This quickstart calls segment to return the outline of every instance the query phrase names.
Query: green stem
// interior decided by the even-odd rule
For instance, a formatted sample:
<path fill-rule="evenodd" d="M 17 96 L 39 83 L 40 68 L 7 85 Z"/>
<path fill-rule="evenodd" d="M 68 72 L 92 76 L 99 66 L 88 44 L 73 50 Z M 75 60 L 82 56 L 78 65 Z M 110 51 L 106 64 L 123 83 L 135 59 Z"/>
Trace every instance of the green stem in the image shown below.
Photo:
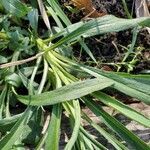
<path fill-rule="evenodd" d="M 85 128 L 81 127 L 80 128 L 81 133 L 85 136 L 95 145 L 102 150 L 107 150 L 107 148 L 105 147 L 96 140 L 85 130 L 83 129 Z"/>
<path fill-rule="evenodd" d="M 33 95 L 34 93 L 33 85 L 34 79 L 36 75 L 38 69 L 42 59 L 42 56 L 41 56 L 37 59 L 36 66 L 34 68 L 33 72 L 31 76 L 31 79 L 29 85 L 29 95 Z"/>
<path fill-rule="evenodd" d="M 123 62 L 125 62 L 128 57 L 133 51 L 134 47 L 136 43 L 137 37 L 139 31 L 138 28 L 135 28 L 133 31 L 132 43 L 131 46 L 123 59 L 122 63 Z"/>
<path fill-rule="evenodd" d="M 47 78 L 48 68 L 48 64 L 44 58 L 44 67 L 42 79 L 39 86 L 38 90 L 38 94 L 40 94 L 41 93 L 43 89 Z"/>
<path fill-rule="evenodd" d="M 122 0 L 122 3 L 126 14 L 128 18 L 128 19 L 132 19 L 132 18 L 131 14 L 130 14 L 125 0 Z"/>

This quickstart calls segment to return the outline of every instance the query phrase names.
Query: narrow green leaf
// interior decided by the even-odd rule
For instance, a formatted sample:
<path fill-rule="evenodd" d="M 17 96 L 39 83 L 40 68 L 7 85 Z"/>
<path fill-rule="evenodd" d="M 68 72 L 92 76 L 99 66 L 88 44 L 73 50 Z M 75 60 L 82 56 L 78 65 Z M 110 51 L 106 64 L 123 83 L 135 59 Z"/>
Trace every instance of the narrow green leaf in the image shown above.
<path fill-rule="evenodd" d="M 51 31 L 51 28 L 48 16 L 47 14 L 42 0 L 37 0 L 38 2 L 39 8 L 44 22 L 47 28 Z"/>
<path fill-rule="evenodd" d="M 113 136 L 111 135 L 107 132 L 101 127 L 99 127 L 101 126 L 97 124 L 93 121 L 84 113 L 81 114 L 83 114 L 83 118 L 92 126 L 102 135 L 107 139 L 109 143 L 110 143 L 118 150 L 127 150 L 127 148 Z"/>
<path fill-rule="evenodd" d="M 79 131 L 79 136 L 80 148 L 77 149 L 81 149 L 86 150 L 86 149 L 90 150 L 94 150 L 93 145 L 93 143 L 84 135 L 80 132 Z"/>
<path fill-rule="evenodd" d="M 87 45 L 81 40 L 80 39 L 80 43 L 83 48 L 83 49 L 91 58 L 96 64 L 97 62 L 91 51 Z"/>
<path fill-rule="evenodd" d="M 101 74 L 112 79 L 121 83 L 137 90 L 147 94 L 150 94 L 150 86 L 148 84 L 144 83 L 143 83 L 140 81 L 134 80 L 137 78 L 135 74 L 133 79 L 133 77 L 130 77 L 132 78 L 129 77 L 133 75 L 128 75 L 128 79 L 126 76 L 125 78 L 122 76 L 116 74 L 112 72 L 104 72 L 100 70 L 99 69 L 99 74 L 101 71 Z M 142 81 L 142 76 L 141 79 Z M 144 79 L 144 76 L 143 77 Z M 148 79 L 147 80 L 148 82 Z"/>
<path fill-rule="evenodd" d="M 18 120 L 22 115 L 22 113 L 20 114 L 18 114 L 14 116 L 8 118 L 2 119 L 0 121 L 0 132 L 4 132 L 9 131 Z"/>
<path fill-rule="evenodd" d="M 121 72 L 117 72 L 116 75 L 117 73 L 120 77 L 125 78 L 129 80 L 132 80 L 138 82 L 140 86 L 141 83 L 144 84 L 144 86 L 141 87 L 145 88 L 143 90 L 143 92 L 148 93 L 150 93 L 150 89 L 148 86 L 147 88 L 147 84 L 149 87 L 150 83 L 150 75 L 146 74 L 146 75 L 141 74 L 135 75 L 130 74 Z M 146 87 L 145 85 L 146 84 Z"/>
<path fill-rule="evenodd" d="M 79 22 L 71 25 L 61 31 L 60 34 L 56 33 L 60 36 L 62 36 L 65 34 L 66 36 L 62 38 L 56 43 L 47 49 L 47 51 L 50 50 L 54 49 L 61 45 L 71 41 L 76 40 L 81 36 L 85 38 L 90 37 L 96 35 L 98 35 L 111 32 L 117 32 L 131 28 L 133 28 L 139 26 L 140 24 L 141 23 L 146 22 L 144 23 L 150 22 L 150 18 L 148 17 L 143 17 L 135 19 L 124 19 L 118 18 L 114 16 L 110 15 L 105 15 L 104 17 L 100 17 L 87 22 Z"/>
<path fill-rule="evenodd" d="M 57 150 L 59 149 L 59 145 L 60 131 L 60 126 L 61 120 L 62 108 L 61 104 L 57 104 L 53 106 L 51 119 L 49 125 L 47 132 L 47 137 L 45 141 L 45 150 L 51 150 L 49 149 Z"/>
<path fill-rule="evenodd" d="M 47 10 L 51 15 L 55 21 L 58 27 L 62 29 L 63 29 L 63 27 L 62 23 L 54 10 L 54 6 L 53 8 L 49 6 L 46 6 Z M 58 12 L 58 11 L 57 10 L 57 12 Z M 55 28 L 55 27 L 54 26 L 54 28 Z"/>
<path fill-rule="evenodd" d="M 48 92 L 43 93 L 38 95 L 31 95 L 29 99 L 29 96 L 23 96 L 19 95 L 17 96 L 20 101 L 25 104 L 36 105 L 36 106 L 47 105 L 51 105 L 66 101 L 67 101 L 79 98 L 86 95 L 96 91 L 101 90 L 112 85 L 114 83 L 109 80 L 109 79 L 104 80 L 98 79 L 92 79 L 88 80 L 76 82 L 58 89 Z M 28 100 L 30 100 L 31 98 L 31 101 Z"/>
<path fill-rule="evenodd" d="M 57 1 L 53 0 L 47 0 L 48 4 L 55 10 L 55 14 L 57 12 L 58 15 L 64 23 L 68 26 L 68 25 L 72 23 L 70 21 L 65 14 L 61 9 L 58 4 Z"/>
<path fill-rule="evenodd" d="M 48 132 L 47 134 L 47 132 L 44 134 L 43 135 L 40 139 L 36 147 L 35 146 L 35 150 L 41 150 L 44 144 L 47 137 Z"/>
<path fill-rule="evenodd" d="M 92 95 L 98 99 L 105 104 L 114 108 L 120 112 L 133 120 L 134 120 L 145 126 L 150 128 L 150 119 L 147 118 L 143 115 L 139 113 L 133 109 L 126 105 L 118 101 L 114 98 L 112 98 L 112 97 L 105 94 L 106 93 L 98 92 L 94 92 Z"/>
<path fill-rule="evenodd" d="M 91 99 L 86 100 L 84 99 L 85 104 L 90 108 L 92 112 L 96 114 L 98 117 L 102 118 L 103 122 L 111 129 L 118 134 L 121 138 L 127 142 L 127 144 L 131 145 L 133 149 L 140 150 L 149 150 L 150 148 L 148 145 L 141 140 L 125 127 L 117 120 L 113 117 L 111 116 L 107 113 L 93 101 L 89 100 Z"/>
<path fill-rule="evenodd" d="M 84 136 L 85 136 L 97 147 L 101 150 L 108 150 L 108 149 L 96 140 L 94 139 L 92 135 L 87 132 L 83 127 L 80 127 L 80 130 Z"/>
<path fill-rule="evenodd" d="M 7 11 L 13 15 L 17 17 L 21 17 L 25 16 L 28 12 L 28 10 L 29 10 L 27 6 L 19 0 L 1 0 L 2 4 Z"/>
<path fill-rule="evenodd" d="M 65 150 L 69 150 L 72 149 L 77 139 L 79 131 L 80 125 L 80 118 L 81 120 L 80 111 L 80 106 L 78 101 L 73 101 L 75 114 L 74 118 L 75 116 L 74 121 L 74 126 L 71 138 L 70 139 L 65 147 Z"/>
<path fill-rule="evenodd" d="M 133 97 L 134 97 L 148 104 L 150 104 L 150 95 L 147 94 L 143 92 L 143 90 L 144 86 L 138 86 L 137 88 L 137 84 L 140 85 L 136 82 L 132 80 L 125 79 L 125 80 L 119 76 L 120 75 L 115 74 L 116 77 L 114 77 L 113 73 L 109 72 L 102 71 L 99 69 L 98 69 L 91 67 L 79 65 L 76 65 L 76 67 L 78 67 L 85 71 L 86 72 L 96 77 L 101 79 L 101 78 L 105 80 L 105 79 L 109 79 L 113 82 L 115 83 L 112 86 L 112 88 L 114 88 L 121 92 Z M 142 85 L 144 84 L 140 84 Z"/>
<path fill-rule="evenodd" d="M 3 115 L 3 108 L 5 104 L 5 100 L 7 95 L 8 90 L 8 86 L 6 85 L 3 89 L 0 95 L 0 119 L 2 119 Z"/>

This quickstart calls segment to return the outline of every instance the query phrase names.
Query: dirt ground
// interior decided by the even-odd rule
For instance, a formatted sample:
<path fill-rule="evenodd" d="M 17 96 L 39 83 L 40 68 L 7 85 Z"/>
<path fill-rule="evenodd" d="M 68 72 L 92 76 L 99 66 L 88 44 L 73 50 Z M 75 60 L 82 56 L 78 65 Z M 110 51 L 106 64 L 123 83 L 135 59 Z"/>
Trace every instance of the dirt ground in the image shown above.
<path fill-rule="evenodd" d="M 148 143 L 150 143 L 150 129 L 143 126 L 134 121 L 133 121 L 126 117 L 122 115 L 118 112 L 114 111 L 115 110 L 109 107 L 103 107 L 103 109 L 107 112 L 112 115 L 123 124 L 131 131 L 137 135 L 137 136 L 143 140 Z M 69 120 L 63 115 L 62 124 L 62 131 L 60 139 L 60 150 L 63 150 L 65 145 L 66 145 L 68 138 L 69 136 L 70 138 L 71 133 L 69 124 Z M 82 123 L 85 129 L 94 135 L 95 138 L 106 146 L 110 150 L 114 150 L 113 146 L 109 143 L 108 144 L 107 140 L 103 137 L 93 128 L 83 120 L 82 119 Z M 129 105 L 130 107 L 135 109 L 137 111 L 141 113 L 149 118 L 150 118 L 150 106 L 147 105 L 143 103 L 133 103 Z M 106 126 L 103 125 L 97 116 L 94 115 L 88 108 L 84 108 L 83 111 L 84 112 L 96 123 L 98 123 L 100 126 L 105 128 L 106 129 L 107 129 Z M 129 145 L 128 147 L 130 148 Z"/>
<path fill-rule="evenodd" d="M 129 46 L 132 42 L 132 38 L 133 30 L 127 30 L 121 32 L 115 33 L 111 33 L 103 35 L 97 36 L 92 37 L 85 40 L 85 42 L 88 46 L 96 59 L 99 63 L 99 68 L 103 68 L 104 67 L 109 68 L 109 70 L 117 71 L 117 67 L 113 65 L 108 65 L 108 63 L 120 63 L 122 60 L 124 56 L 126 51 L 123 47 L 124 47 L 128 48 Z M 135 48 L 143 48 L 143 49 L 140 55 L 138 55 L 137 60 L 134 65 L 134 69 L 130 72 L 137 74 L 138 73 L 145 72 L 145 70 L 149 70 L 150 68 L 150 34 L 145 30 L 147 29 L 143 29 L 139 32 L 135 46 Z M 94 6 L 99 13 L 103 12 L 109 15 L 109 14 L 114 15 L 118 17 L 125 18 L 127 18 L 122 3 L 122 1 L 112 0 L 92 0 Z M 77 13 L 73 13 L 67 10 L 65 6 L 66 5 L 68 5 L 68 0 L 61 0 L 62 6 L 63 9 L 69 18 L 72 22 L 73 23 L 77 22 L 83 19 L 86 15 L 83 10 L 81 10 Z M 78 60 L 84 62 L 91 62 L 91 61 L 90 57 L 85 53 L 87 52 L 82 51 L 82 55 L 81 56 L 81 51 L 75 51 L 74 53 L 76 57 L 80 59 Z M 133 11 L 133 17 L 135 17 L 133 3 L 133 1 L 127 0 L 126 1 L 128 6 L 129 12 Z M 125 66 L 121 66 L 121 67 L 120 71 L 127 72 L 127 68 Z M 76 44 L 74 49 L 80 49 L 80 45 Z M 131 61 L 132 57 L 132 56 L 127 59 L 127 62 Z M 73 5 L 69 4 L 70 6 L 75 7 Z"/>

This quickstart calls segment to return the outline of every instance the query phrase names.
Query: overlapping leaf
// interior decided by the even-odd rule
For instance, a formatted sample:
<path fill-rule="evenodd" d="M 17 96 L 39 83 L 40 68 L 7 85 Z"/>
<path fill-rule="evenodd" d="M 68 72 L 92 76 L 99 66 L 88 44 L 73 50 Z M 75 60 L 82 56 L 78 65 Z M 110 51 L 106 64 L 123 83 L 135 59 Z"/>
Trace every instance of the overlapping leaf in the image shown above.
<path fill-rule="evenodd" d="M 87 80 L 78 82 L 71 84 L 68 85 L 49 92 L 47 92 L 37 95 L 30 96 L 30 99 L 29 96 L 17 96 L 20 101 L 25 104 L 36 105 L 36 106 L 47 105 L 51 105 L 59 103 L 70 100 L 76 99 L 91 93 L 96 91 L 101 90 L 112 85 L 114 83 L 108 79 L 104 80 L 98 79 L 89 79 L 91 80 Z"/>
<path fill-rule="evenodd" d="M 19 18 L 24 16 L 28 13 L 29 9 L 24 3 L 19 0 L 1 0 L 1 2 L 3 6 L 8 12 L 17 17 L 19 17 Z"/>

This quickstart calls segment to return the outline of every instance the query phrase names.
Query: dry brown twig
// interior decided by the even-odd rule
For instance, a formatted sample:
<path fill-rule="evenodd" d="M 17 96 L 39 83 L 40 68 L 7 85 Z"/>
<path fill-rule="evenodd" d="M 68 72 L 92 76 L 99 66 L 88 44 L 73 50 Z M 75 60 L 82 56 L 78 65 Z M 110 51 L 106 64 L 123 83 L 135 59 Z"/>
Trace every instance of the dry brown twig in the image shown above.
<path fill-rule="evenodd" d="M 6 68 L 14 66 L 19 65 L 32 61 L 36 59 L 44 54 L 44 52 L 41 52 L 37 54 L 36 55 L 26 59 L 12 62 L 7 63 L 3 64 L 0 65 L 0 69 Z"/>

